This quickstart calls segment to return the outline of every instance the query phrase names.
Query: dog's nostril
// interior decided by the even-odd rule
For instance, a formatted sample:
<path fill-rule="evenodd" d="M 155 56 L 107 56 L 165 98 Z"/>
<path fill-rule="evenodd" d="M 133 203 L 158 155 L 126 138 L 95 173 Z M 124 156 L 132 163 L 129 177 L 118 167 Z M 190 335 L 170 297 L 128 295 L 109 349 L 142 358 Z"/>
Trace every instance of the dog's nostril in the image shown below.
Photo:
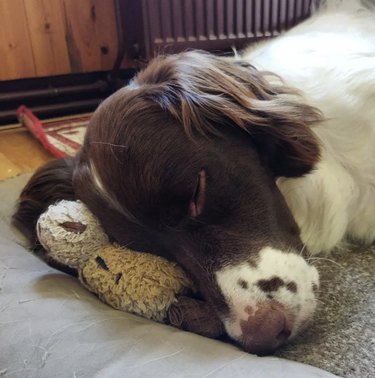
<path fill-rule="evenodd" d="M 291 330 L 287 329 L 289 328 L 284 328 L 279 334 L 277 337 L 277 339 L 283 342 L 284 342 L 288 339 L 291 334 Z"/>
<path fill-rule="evenodd" d="M 248 320 L 241 320 L 241 327 L 242 333 L 241 342 L 244 348 L 251 353 L 262 354 L 270 353 L 287 341 L 291 333 L 291 325 L 288 321 L 284 308 L 279 304 L 273 301 L 260 304 L 255 312 L 249 315 Z"/>

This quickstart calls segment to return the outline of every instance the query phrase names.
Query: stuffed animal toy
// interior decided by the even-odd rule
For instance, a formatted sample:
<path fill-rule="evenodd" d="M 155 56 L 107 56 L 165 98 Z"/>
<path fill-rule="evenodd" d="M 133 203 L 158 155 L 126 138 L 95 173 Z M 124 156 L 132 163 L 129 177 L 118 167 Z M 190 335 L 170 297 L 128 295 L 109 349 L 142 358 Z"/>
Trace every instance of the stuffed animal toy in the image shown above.
<path fill-rule="evenodd" d="M 37 233 L 39 241 L 46 251 L 48 259 L 60 265 L 75 270 L 80 281 L 87 289 L 95 294 L 104 302 L 116 309 L 132 313 L 206 336 L 216 338 L 224 333 L 221 321 L 215 317 L 213 310 L 207 302 L 194 298 L 196 291 L 191 281 L 180 266 L 161 257 L 141 252 L 133 251 L 123 247 L 110 243 L 109 238 L 102 229 L 98 220 L 81 201 L 62 201 L 49 207 L 39 218 L 37 224 Z"/>

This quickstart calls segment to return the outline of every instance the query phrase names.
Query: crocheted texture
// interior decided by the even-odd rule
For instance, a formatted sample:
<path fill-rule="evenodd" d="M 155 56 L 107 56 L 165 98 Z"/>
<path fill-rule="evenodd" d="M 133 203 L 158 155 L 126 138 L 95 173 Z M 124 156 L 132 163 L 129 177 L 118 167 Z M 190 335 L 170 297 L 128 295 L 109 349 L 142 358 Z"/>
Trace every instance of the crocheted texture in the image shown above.
<path fill-rule="evenodd" d="M 104 245 L 109 243 L 108 237 L 101 228 L 99 221 L 97 219 L 81 201 L 62 201 L 57 204 L 49 206 L 46 212 L 40 216 L 37 225 L 37 230 L 38 238 L 50 257 L 72 268 L 78 268 L 79 264 L 84 264 L 91 256 L 95 255 L 96 251 Z"/>
<path fill-rule="evenodd" d="M 82 268 L 79 276 L 82 283 L 92 292 L 98 295 L 101 300 L 119 310 L 130 312 L 158 321 L 165 320 L 168 309 L 172 303 L 176 302 L 176 295 L 186 292 L 187 288 L 192 288 L 192 283 L 187 277 L 182 269 L 174 263 L 170 262 L 163 258 L 145 253 L 133 251 L 107 244 L 95 257 L 90 258 Z"/>
<path fill-rule="evenodd" d="M 62 201 L 54 205 L 51 205 L 45 213 L 40 216 L 37 226 L 38 238 L 47 251 L 48 256 L 59 263 L 77 269 L 79 277 L 84 286 L 97 295 L 104 302 L 117 309 L 133 313 L 159 321 L 166 320 L 167 311 L 171 304 L 176 302 L 176 295 L 185 293 L 192 288 L 192 284 L 180 267 L 173 263 L 163 258 L 149 254 L 133 251 L 110 244 L 107 236 L 102 229 L 98 220 L 81 201 Z"/>

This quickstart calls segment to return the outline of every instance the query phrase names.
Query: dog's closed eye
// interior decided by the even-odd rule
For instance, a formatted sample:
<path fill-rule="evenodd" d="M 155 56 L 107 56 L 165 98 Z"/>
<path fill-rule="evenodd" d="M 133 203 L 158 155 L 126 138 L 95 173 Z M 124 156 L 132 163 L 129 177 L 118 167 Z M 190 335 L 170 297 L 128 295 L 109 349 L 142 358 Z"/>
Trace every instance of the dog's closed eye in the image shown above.
<path fill-rule="evenodd" d="M 191 217 L 195 218 L 200 215 L 203 211 L 205 203 L 207 180 L 207 176 L 206 172 L 203 168 L 198 174 L 197 181 L 193 196 L 190 202 L 189 208 L 189 212 Z"/>

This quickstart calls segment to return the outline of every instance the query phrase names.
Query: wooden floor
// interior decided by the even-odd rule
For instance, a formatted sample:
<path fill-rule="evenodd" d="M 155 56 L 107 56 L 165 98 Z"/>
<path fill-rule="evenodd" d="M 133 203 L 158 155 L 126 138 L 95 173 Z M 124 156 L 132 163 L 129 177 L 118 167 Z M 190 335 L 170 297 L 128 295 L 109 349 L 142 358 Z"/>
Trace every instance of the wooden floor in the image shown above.
<path fill-rule="evenodd" d="M 0 181 L 13 177 L 25 172 L 31 172 L 48 161 L 55 158 L 41 146 L 39 142 L 32 137 L 27 130 L 20 128 L 19 129 L 0 131 Z"/>

